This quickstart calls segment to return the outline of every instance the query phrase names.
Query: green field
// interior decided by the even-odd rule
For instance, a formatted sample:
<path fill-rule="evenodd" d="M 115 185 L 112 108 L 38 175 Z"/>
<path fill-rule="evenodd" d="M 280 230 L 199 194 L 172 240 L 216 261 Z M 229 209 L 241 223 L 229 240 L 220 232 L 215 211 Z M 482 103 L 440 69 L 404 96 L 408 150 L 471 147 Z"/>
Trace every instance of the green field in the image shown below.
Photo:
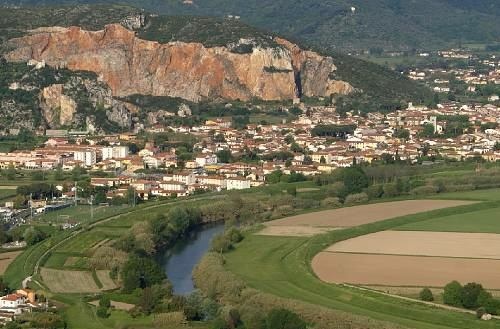
<path fill-rule="evenodd" d="M 434 196 L 431 198 L 438 199 L 462 200 L 467 200 L 490 201 L 500 201 L 500 189 L 488 189 L 484 190 L 466 191 L 460 192 L 444 193 Z"/>
<path fill-rule="evenodd" d="M 243 279 L 251 287 L 282 297 L 295 299 L 314 304 L 390 322 L 417 329 L 474 328 L 498 328 L 498 322 L 479 322 L 473 315 L 457 313 L 426 306 L 415 302 L 405 301 L 371 292 L 324 283 L 317 279 L 310 267 L 311 258 L 320 251 L 333 243 L 354 237 L 411 224 L 418 225 L 434 218 L 445 218 L 458 214 L 473 214 L 489 210 L 500 205 L 496 202 L 485 202 L 471 205 L 445 209 L 397 218 L 333 232 L 311 238 L 273 237 L 250 235 L 232 252 L 226 255 L 226 265 L 229 270 Z"/>
<path fill-rule="evenodd" d="M 4 200 L 15 196 L 16 194 L 16 190 L 14 189 L 0 189 L 0 200 Z"/>
<path fill-rule="evenodd" d="M 49 223 L 60 224 L 65 223 L 69 220 L 81 222 L 91 222 L 91 207 L 88 205 L 79 205 L 75 207 L 70 207 L 55 211 L 48 212 L 36 217 L 36 220 L 40 222 Z M 124 212 L 130 208 L 127 206 L 94 206 L 93 213 L 94 211 L 94 221 Z"/>
<path fill-rule="evenodd" d="M 71 239 L 59 246 L 56 250 L 60 252 L 71 253 L 84 253 L 88 250 L 93 247 L 100 242 L 106 239 L 106 235 L 99 231 L 89 231 L 79 235 L 78 239 Z"/>
<path fill-rule="evenodd" d="M 416 231 L 454 232 L 475 233 L 493 233 L 500 234 L 500 208 L 493 208 L 480 211 L 434 218 L 421 222 L 409 224 L 395 228 L 395 230 Z"/>

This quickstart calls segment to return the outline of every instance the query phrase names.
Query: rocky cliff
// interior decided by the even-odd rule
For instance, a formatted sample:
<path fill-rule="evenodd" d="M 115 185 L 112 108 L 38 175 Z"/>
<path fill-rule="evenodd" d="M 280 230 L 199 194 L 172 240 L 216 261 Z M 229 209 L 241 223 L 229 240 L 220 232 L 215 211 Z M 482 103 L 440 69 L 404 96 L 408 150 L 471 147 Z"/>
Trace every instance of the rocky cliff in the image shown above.
<path fill-rule="evenodd" d="M 348 94 L 354 89 L 349 83 L 332 79 L 336 68 L 331 57 L 323 57 L 311 51 L 305 51 L 285 40 L 277 39 L 278 47 L 262 47 L 251 44 L 251 40 L 242 40 L 234 47 L 206 47 L 200 43 L 171 42 L 163 44 L 138 38 L 135 33 L 117 24 L 110 24 L 100 31 L 85 31 L 78 27 L 38 30 L 29 35 L 9 41 L 12 50 L 4 56 L 8 61 L 23 62 L 31 60 L 44 61 L 50 66 L 65 67 L 71 70 L 81 70 L 94 72 L 110 86 L 114 96 L 125 96 L 135 94 L 178 97 L 193 101 L 221 99 L 239 100 L 250 100 L 254 98 L 265 100 L 286 100 L 301 96 L 329 96 L 333 94 Z M 242 47 L 248 51 L 233 51 Z"/>

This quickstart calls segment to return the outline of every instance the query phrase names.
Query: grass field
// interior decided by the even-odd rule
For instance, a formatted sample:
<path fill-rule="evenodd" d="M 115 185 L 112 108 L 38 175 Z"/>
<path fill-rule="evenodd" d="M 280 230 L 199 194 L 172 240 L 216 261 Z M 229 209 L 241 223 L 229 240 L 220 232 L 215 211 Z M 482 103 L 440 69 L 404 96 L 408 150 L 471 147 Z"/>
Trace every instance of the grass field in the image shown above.
<path fill-rule="evenodd" d="M 8 199 L 14 197 L 16 194 L 16 189 L 0 189 L 0 200 L 5 201 L 3 200 Z"/>
<path fill-rule="evenodd" d="M 46 268 L 42 268 L 40 273 L 43 281 L 52 292 L 59 293 L 89 293 L 98 292 L 101 290 L 93 277 L 92 272 L 88 271 L 77 271 L 59 270 Z"/>
<path fill-rule="evenodd" d="M 425 231 L 448 232 L 486 233 L 495 233 L 500 234 L 500 208 L 493 208 L 489 209 L 485 209 L 480 211 L 460 214 L 455 214 L 448 216 L 433 218 L 425 221 L 403 225 L 396 228 L 396 230 L 413 231 Z"/>
<path fill-rule="evenodd" d="M 48 212 L 41 215 L 35 219 L 39 222 L 61 224 L 66 222 L 70 220 L 81 222 L 91 222 L 91 207 L 88 205 L 77 205 L 79 206 L 66 208 L 56 211 Z M 124 206 L 94 206 L 94 221 L 107 217 L 121 213 L 125 212 L 130 207 Z"/>
<path fill-rule="evenodd" d="M 98 230 L 94 230 L 80 234 L 78 239 L 71 239 L 64 243 L 56 249 L 57 252 L 74 253 L 84 253 L 100 242 L 106 239 L 106 235 Z"/>
<path fill-rule="evenodd" d="M 466 191 L 460 192 L 444 193 L 433 196 L 432 198 L 437 199 L 463 200 L 470 200 L 493 201 L 500 201 L 500 189 L 496 189 L 488 189 L 484 190 Z"/>
<path fill-rule="evenodd" d="M 227 254 L 226 259 L 227 268 L 245 280 L 251 287 L 283 297 L 296 299 L 318 305 L 349 312 L 418 329 L 475 328 L 497 328 L 498 322 L 479 322 L 473 316 L 434 308 L 409 301 L 398 300 L 369 291 L 360 291 L 356 289 L 320 282 L 311 269 L 310 262 L 317 253 L 336 242 L 412 223 L 420 223 L 436 217 L 444 217 L 460 213 L 469 213 L 481 211 L 498 206 L 498 202 L 487 202 L 453 208 L 436 210 L 429 212 L 406 216 L 332 232 L 311 238 L 287 237 L 274 237 L 254 235 L 248 236 L 234 251 Z"/>

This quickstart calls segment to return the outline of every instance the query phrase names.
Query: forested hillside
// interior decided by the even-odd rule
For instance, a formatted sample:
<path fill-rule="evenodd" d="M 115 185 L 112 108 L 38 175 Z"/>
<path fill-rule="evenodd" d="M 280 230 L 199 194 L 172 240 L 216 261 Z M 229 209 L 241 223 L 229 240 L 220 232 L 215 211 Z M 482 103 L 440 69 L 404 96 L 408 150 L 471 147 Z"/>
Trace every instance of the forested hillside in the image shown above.
<path fill-rule="evenodd" d="M 432 48 L 469 42 L 492 43 L 500 41 L 500 2 L 495 0 L 422 0 L 416 1 L 394 0 L 336 0 L 332 1 L 314 0 L 305 1 L 294 0 L 193 0 L 193 4 L 185 4 L 180 0 L 122 0 L 120 2 L 171 15 L 206 15 L 215 16 L 238 15 L 245 22 L 280 33 L 288 37 L 294 37 L 342 51 L 365 49 L 380 47 L 387 50 L 421 48 Z M 0 0 L 0 4 L 29 4 L 33 5 L 46 4 L 94 3 L 100 2 L 95 0 Z"/>

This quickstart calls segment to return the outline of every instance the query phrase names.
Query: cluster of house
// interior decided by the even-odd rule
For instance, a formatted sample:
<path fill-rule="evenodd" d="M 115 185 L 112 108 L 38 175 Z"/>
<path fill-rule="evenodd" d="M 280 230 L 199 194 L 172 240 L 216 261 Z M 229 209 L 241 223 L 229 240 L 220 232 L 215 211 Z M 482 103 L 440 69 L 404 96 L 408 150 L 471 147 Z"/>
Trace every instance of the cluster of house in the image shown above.
<path fill-rule="evenodd" d="M 37 302 L 35 292 L 30 289 L 19 289 L 15 291 L 15 292 L 1 296 L 0 299 L 0 321 L 5 322 L 11 321 L 17 316 L 25 312 L 31 312 L 35 309 L 37 309 L 48 306 L 44 303 Z"/>
<path fill-rule="evenodd" d="M 470 54 L 463 53 L 455 51 L 443 51 L 438 53 L 441 57 L 455 59 L 468 59 L 469 63 L 468 67 L 448 69 L 443 69 L 427 68 L 410 70 L 407 75 L 410 79 L 424 81 L 432 88 L 434 92 L 441 93 L 448 93 L 451 91 L 449 78 L 441 78 L 444 76 L 448 76 L 452 75 L 458 81 L 464 82 L 467 86 L 467 91 L 471 93 L 475 93 L 479 87 L 486 85 L 500 85 L 500 59 L 493 55 L 488 58 L 479 58 Z M 498 94 L 494 93 L 488 95 L 488 101 L 493 102 L 498 102 L 500 98 Z"/>

